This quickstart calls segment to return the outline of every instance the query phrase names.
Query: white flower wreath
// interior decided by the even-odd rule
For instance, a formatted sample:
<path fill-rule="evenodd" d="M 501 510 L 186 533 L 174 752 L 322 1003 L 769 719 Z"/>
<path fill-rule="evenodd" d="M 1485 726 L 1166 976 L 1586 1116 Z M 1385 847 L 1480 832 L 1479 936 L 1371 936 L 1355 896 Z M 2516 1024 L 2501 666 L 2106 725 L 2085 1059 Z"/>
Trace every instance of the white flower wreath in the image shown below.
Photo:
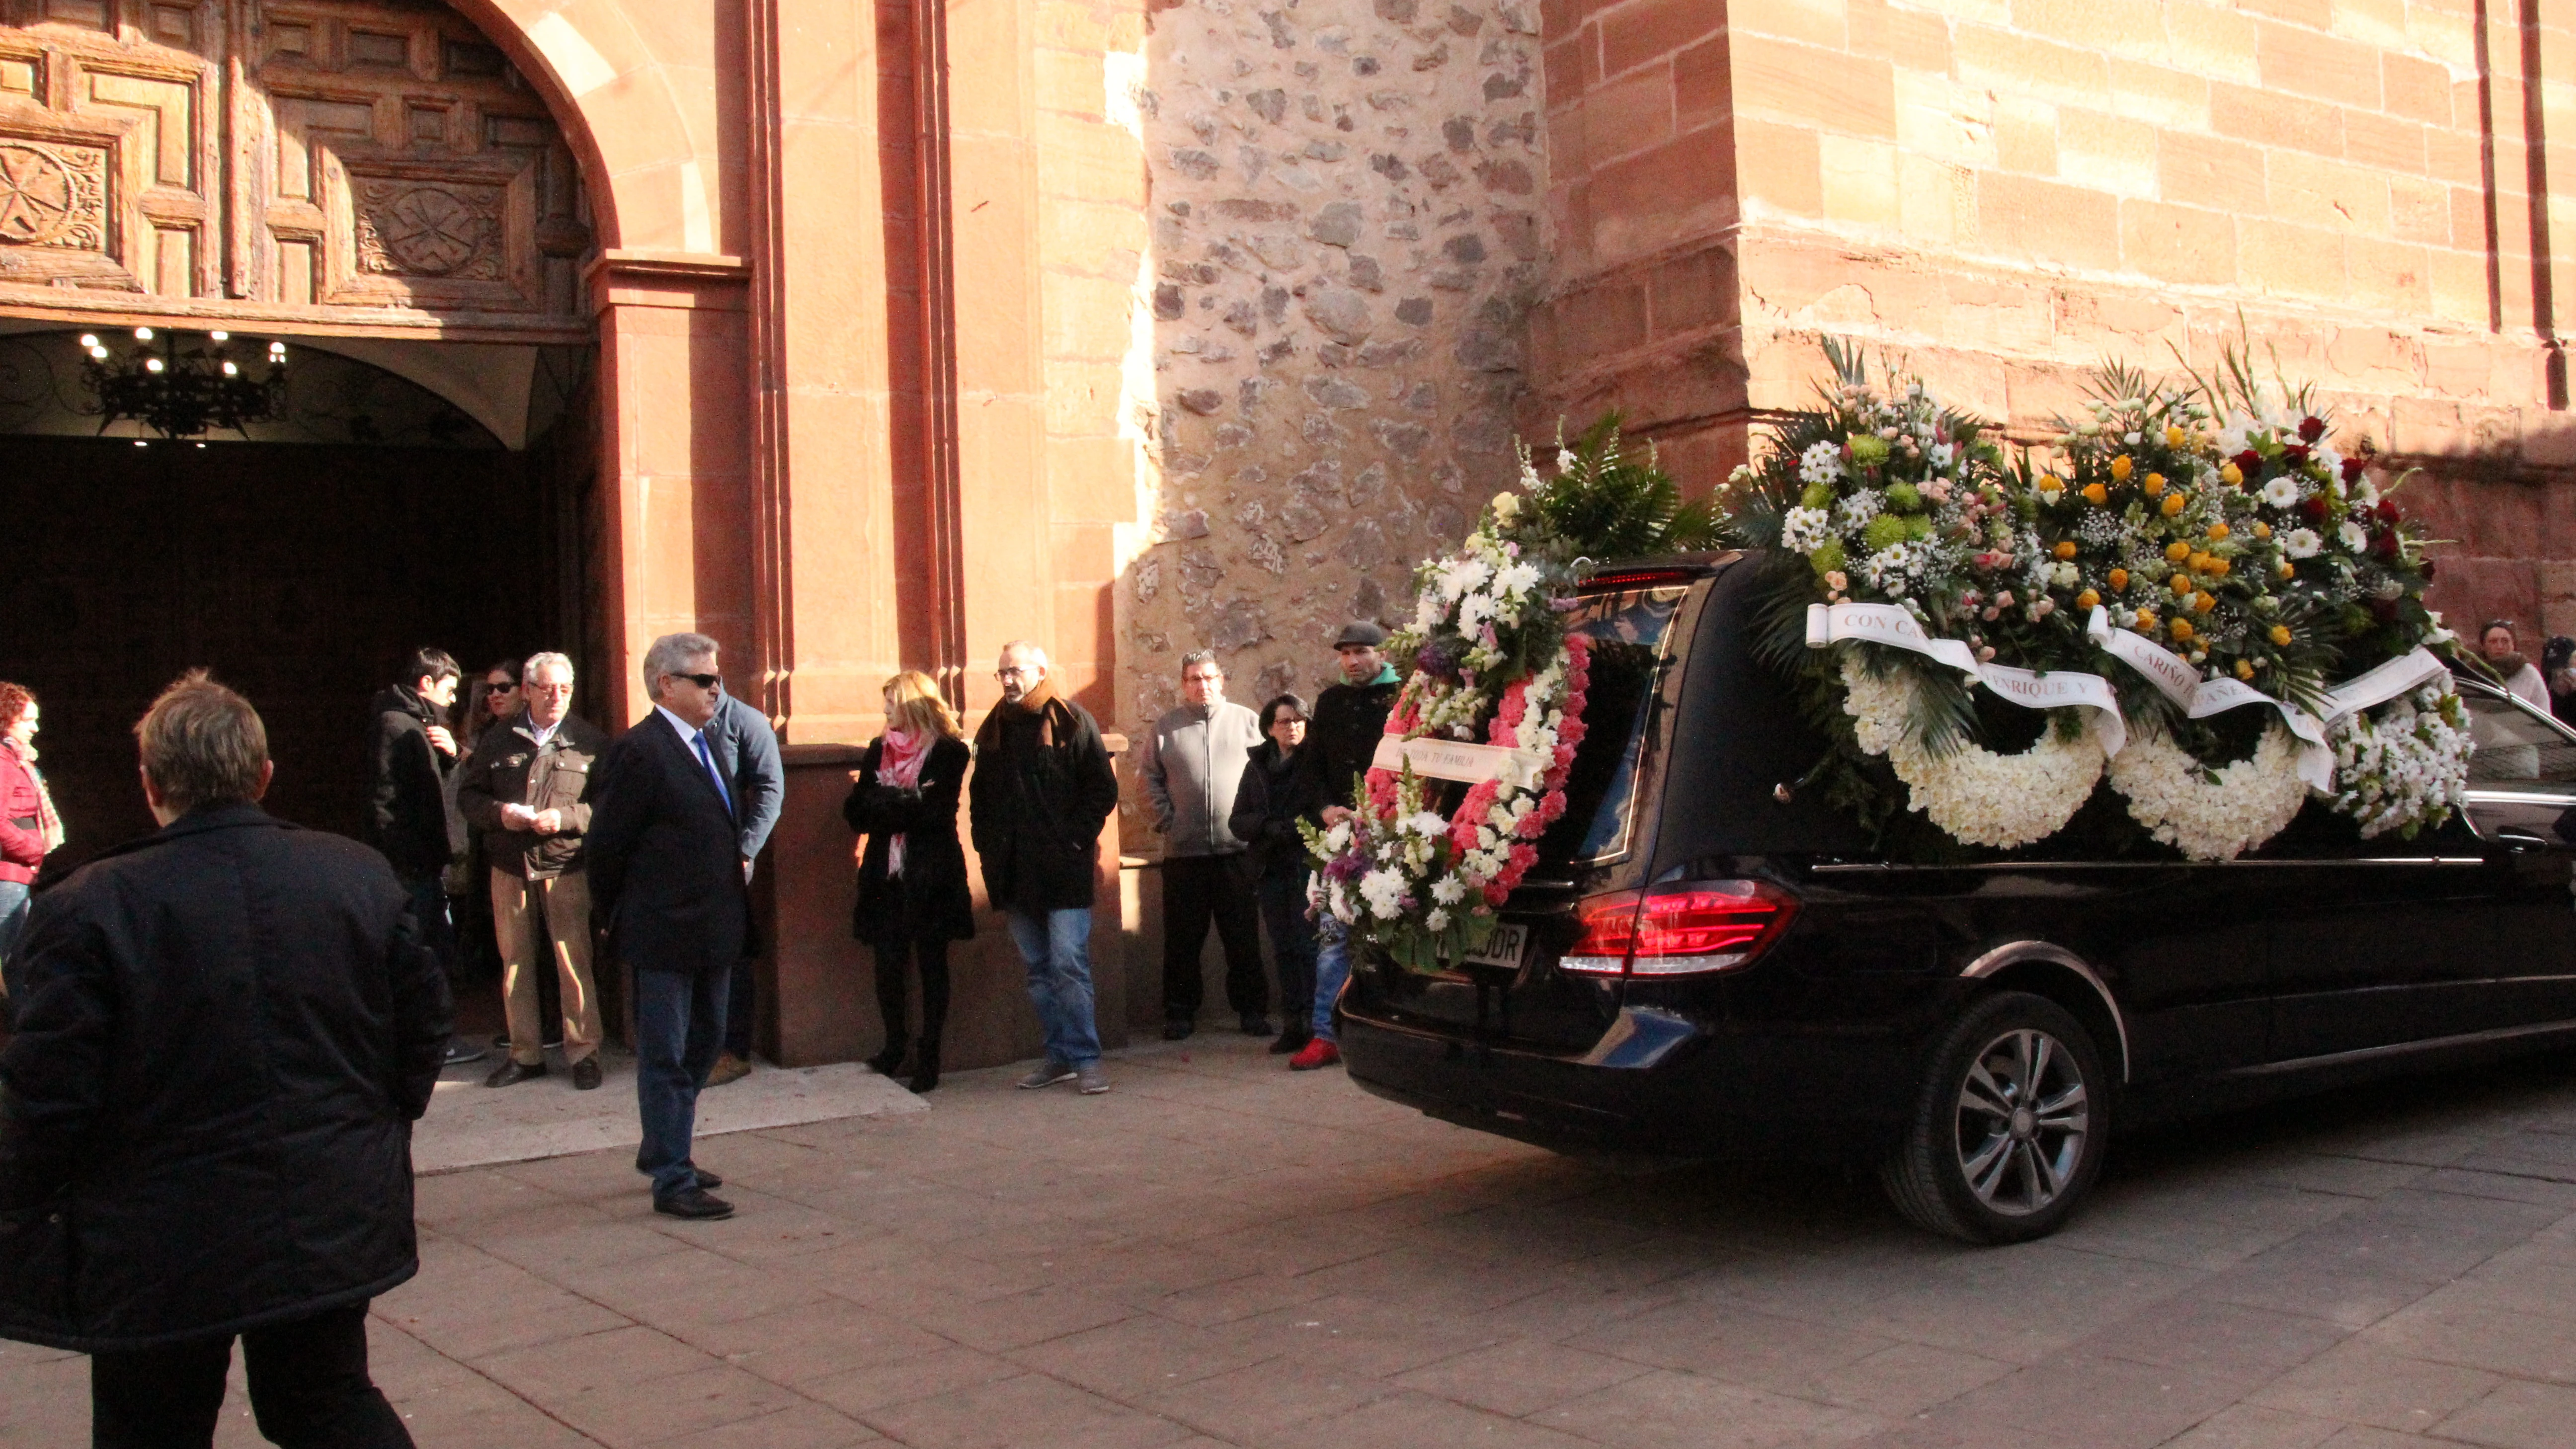
<path fill-rule="evenodd" d="M 1885 756 L 1908 789 L 1910 807 L 1963 843 L 2008 848 L 2034 843 L 2062 829 L 2090 795 L 2104 770 L 2104 754 L 2089 722 L 2075 739 L 2066 739 L 2052 726 L 2030 750 L 2007 756 L 1967 742 L 1945 756 L 1934 756 L 1906 727 L 1911 688 L 1900 673 L 1874 679 L 1852 651 L 1841 662 L 1847 692 L 1843 708 L 1855 718 L 1855 740 L 1865 753 Z"/>
<path fill-rule="evenodd" d="M 2157 838 L 2197 861 L 2228 861 L 2280 833 L 2298 813 L 2309 791 L 2297 772 L 2301 742 L 2277 721 L 2268 728 L 2252 757 L 2212 770 L 2153 728 L 2134 730 L 2120 754 L 2108 763 L 2109 782 L 2128 802 L 2129 814 Z"/>

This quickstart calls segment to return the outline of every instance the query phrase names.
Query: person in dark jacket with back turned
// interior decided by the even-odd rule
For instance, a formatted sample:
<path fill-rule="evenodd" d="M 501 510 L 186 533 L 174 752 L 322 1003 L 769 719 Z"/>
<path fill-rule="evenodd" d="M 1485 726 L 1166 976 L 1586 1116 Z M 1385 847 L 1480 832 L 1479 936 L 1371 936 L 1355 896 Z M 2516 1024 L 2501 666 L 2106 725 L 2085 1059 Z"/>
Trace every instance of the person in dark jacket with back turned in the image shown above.
<path fill-rule="evenodd" d="M 1252 751 L 1230 811 L 1229 830 L 1247 844 L 1261 913 L 1270 937 L 1283 1010 L 1283 1031 L 1268 1049 L 1274 1054 L 1293 1054 L 1310 1041 L 1317 947 L 1314 928 L 1306 913 L 1307 863 L 1303 839 L 1297 827 L 1303 804 L 1297 776 L 1310 714 L 1306 701 L 1291 692 L 1274 697 L 1261 708 L 1258 723 L 1265 740 Z"/>
<path fill-rule="evenodd" d="M 1357 787 L 1371 763 L 1401 681 L 1381 653 L 1387 633 L 1375 623 L 1360 620 L 1343 627 L 1334 642 L 1343 682 L 1328 688 L 1318 697 L 1298 780 L 1301 810 L 1317 825 L 1328 827 L 1348 817 Z M 1319 940 L 1310 1042 L 1289 1061 L 1292 1070 L 1314 1070 L 1340 1061 L 1331 1012 L 1349 973 L 1346 930 L 1327 912 L 1317 918 Z"/>
<path fill-rule="evenodd" d="M 1027 970 L 1028 989 L 1045 1033 L 1047 1060 L 1017 1085 L 1033 1089 L 1075 1079 L 1084 1095 L 1106 1092 L 1110 1085 L 1100 1064 L 1088 951 L 1099 834 L 1118 801 L 1118 786 L 1101 733 L 1087 710 L 1055 693 L 1044 649 L 1026 640 L 1003 645 L 997 670 L 1003 697 L 979 728 L 970 797 L 970 825 L 992 905 L 1003 911 Z"/>
<path fill-rule="evenodd" d="M 757 859 L 783 812 L 784 780 L 780 743 L 769 720 L 757 707 L 732 694 L 725 695 L 706 731 L 711 755 L 739 803 L 738 848 L 746 881 L 751 880 Z M 729 976 L 726 1038 L 707 1085 L 723 1086 L 750 1074 L 757 999 L 752 955 L 737 960 Z"/>
<path fill-rule="evenodd" d="M 922 984 L 922 1021 L 909 1088 L 917 1094 L 938 1086 L 941 1045 L 950 998 L 948 945 L 974 936 L 971 898 L 956 824 L 961 792 L 971 755 L 956 718 L 929 675 L 908 670 L 888 680 L 884 690 L 887 731 L 867 749 L 844 804 L 845 821 L 867 840 L 858 876 L 852 933 L 871 948 L 886 1045 L 867 1064 L 890 1078 L 907 1057 L 907 957 L 917 964 Z"/>
<path fill-rule="evenodd" d="M 447 973 L 453 993 L 464 965 L 445 890 L 446 871 L 464 841 L 461 822 L 454 814 L 448 779 L 460 757 L 459 747 L 443 721 L 456 700 L 462 672 L 453 657 L 435 648 L 421 648 L 407 658 L 400 681 L 378 692 L 372 701 L 371 802 L 368 838 L 385 856 L 411 895 L 423 938 Z M 450 1066 L 483 1056 L 481 1048 L 455 1044 L 445 1054 Z"/>
<path fill-rule="evenodd" d="M 713 757 L 706 732 L 723 696 L 716 641 L 700 633 L 658 637 L 645 653 L 641 673 L 654 708 L 612 745 L 598 773 L 586 852 L 595 911 L 607 919 L 612 943 L 634 974 L 638 1106 L 643 1138 L 635 1166 L 651 1179 L 655 1211 L 688 1220 L 731 1217 L 734 1208 L 711 1192 L 722 1181 L 693 1162 L 694 1107 L 723 1042 L 730 972 L 753 943 L 747 880 L 737 848 L 741 803 Z"/>
<path fill-rule="evenodd" d="M 437 1080 L 451 1024 L 448 981 L 419 938 L 403 885 L 373 850 L 272 819 L 257 806 L 272 775 L 263 724 L 244 699 L 196 674 L 166 690 L 137 727 L 146 799 L 161 829 L 99 857 L 37 903 L 27 932 L 30 990 L 17 1034 L 0 1057 L 0 1336 L 90 1353 L 94 1444 L 161 1449 L 212 1442 L 236 1335 L 244 1340 L 250 1396 L 261 1432 L 278 1444 L 376 1449 L 413 1443 L 367 1372 L 367 1303 L 417 1272 L 409 1140 Z"/>

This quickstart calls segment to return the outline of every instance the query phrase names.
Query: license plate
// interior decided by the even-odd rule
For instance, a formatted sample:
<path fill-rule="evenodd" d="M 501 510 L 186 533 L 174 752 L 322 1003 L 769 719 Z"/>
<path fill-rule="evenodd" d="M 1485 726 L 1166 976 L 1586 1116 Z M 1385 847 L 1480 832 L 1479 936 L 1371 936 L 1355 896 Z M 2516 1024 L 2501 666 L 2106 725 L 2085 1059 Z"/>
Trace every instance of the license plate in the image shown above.
<path fill-rule="evenodd" d="M 1516 970 L 1520 967 L 1527 943 L 1528 928 L 1523 924 L 1497 923 L 1482 948 L 1461 958 L 1462 964 L 1490 966 Z"/>

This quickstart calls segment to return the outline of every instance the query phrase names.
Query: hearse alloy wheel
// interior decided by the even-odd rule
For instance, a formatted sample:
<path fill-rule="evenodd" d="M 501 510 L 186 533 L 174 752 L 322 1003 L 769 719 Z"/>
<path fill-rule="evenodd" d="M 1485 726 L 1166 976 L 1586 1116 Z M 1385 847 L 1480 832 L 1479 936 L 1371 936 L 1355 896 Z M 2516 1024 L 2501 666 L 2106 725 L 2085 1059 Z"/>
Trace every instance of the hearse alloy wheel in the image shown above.
<path fill-rule="evenodd" d="M 1905 1140 L 1882 1172 L 1886 1189 L 1900 1212 L 1920 1227 L 1976 1243 L 2025 1241 L 2054 1231 L 2071 1214 L 2097 1177 L 2109 1122 L 2106 1103 L 2095 1096 L 2103 1077 L 2100 1054 L 2085 1027 L 2055 1002 L 2028 993 L 2006 992 L 1979 1000 L 1955 1022 L 1932 1054 Z"/>

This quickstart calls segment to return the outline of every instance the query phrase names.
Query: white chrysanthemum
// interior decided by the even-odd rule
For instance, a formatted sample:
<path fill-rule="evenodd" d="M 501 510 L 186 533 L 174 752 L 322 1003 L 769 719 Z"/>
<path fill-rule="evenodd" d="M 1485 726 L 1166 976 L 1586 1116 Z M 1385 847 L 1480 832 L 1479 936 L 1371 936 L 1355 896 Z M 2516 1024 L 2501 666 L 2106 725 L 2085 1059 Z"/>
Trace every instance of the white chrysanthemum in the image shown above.
<path fill-rule="evenodd" d="M 1453 559 L 1441 565 L 1437 572 L 1437 587 L 1443 598 L 1455 600 L 1480 587 L 1493 574 L 1490 566 L 1482 559 L 1469 556 Z"/>
<path fill-rule="evenodd" d="M 2366 839 L 2394 832 L 2405 838 L 2443 823 L 2463 802 L 2473 741 L 2452 691 L 2444 681 L 2337 723 L 2332 737 L 2337 759 L 2332 807 L 2354 819 Z"/>
<path fill-rule="evenodd" d="M 2353 481 L 2348 490 L 2349 496 L 2353 502 L 2362 507 L 2376 506 L 2380 499 L 2380 493 L 2373 482 L 2366 473 Z"/>
<path fill-rule="evenodd" d="M 1847 535 L 1855 535 L 1883 511 L 1883 492 L 1873 489 L 1859 489 L 1839 502 L 1834 509 L 1834 526 L 1838 531 Z"/>
<path fill-rule="evenodd" d="M 1803 554 L 1822 546 L 1829 538 L 1830 515 L 1823 509 L 1797 507 L 1789 510 L 1783 517 L 1781 546 L 1790 551 Z"/>
<path fill-rule="evenodd" d="M 2282 535 L 2281 541 L 2285 553 L 2294 560 L 2314 557 L 2322 550 L 2323 538 L 2313 530 L 2304 527 L 2293 529 Z"/>
<path fill-rule="evenodd" d="M 1378 869 L 1366 873 L 1359 882 L 1359 891 L 1373 915 L 1391 917 L 1396 914 L 1407 884 L 1403 876 L 1394 870 Z"/>
<path fill-rule="evenodd" d="M 2337 527 L 2337 538 L 2346 550 L 2357 553 L 2366 549 L 2369 541 L 2367 530 L 2358 522 L 2346 521 Z"/>
<path fill-rule="evenodd" d="M 1843 669 L 1847 690 L 1844 710 L 1854 716 L 1856 741 L 1867 754 L 1884 754 L 1909 791 L 1909 805 L 1961 842 L 2010 848 L 2043 839 L 2061 829 L 2091 793 L 2103 770 L 2103 753 L 2090 727 L 2073 741 L 2062 740 L 2053 728 L 2030 751 L 2006 757 L 1971 743 L 1937 759 L 1909 732 L 1910 690 L 1901 674 L 1873 680 L 1855 659 L 1846 659 Z"/>
<path fill-rule="evenodd" d="M 1946 471 L 1951 468 L 1956 458 L 1957 452 L 1955 445 L 1947 441 L 1937 441 L 1932 443 L 1928 451 L 1929 460 L 1935 469 Z"/>
<path fill-rule="evenodd" d="M 1435 902 L 1442 905 L 1456 904 L 1464 895 L 1464 888 L 1455 878 L 1445 877 L 1432 884 L 1431 894 Z"/>
<path fill-rule="evenodd" d="M 2276 509 L 2286 509 L 2296 505 L 2300 498 L 2300 491 L 2296 482 L 2288 476 L 2279 476 L 2263 485 L 2260 496 L 2265 504 Z"/>
<path fill-rule="evenodd" d="M 1433 838 L 1445 835 L 1448 827 L 1443 817 L 1434 812 L 1422 811 L 1406 817 L 1403 822 L 1403 829 L 1416 835 Z"/>
<path fill-rule="evenodd" d="M 1525 561 L 1515 561 L 1495 573 L 1494 590 L 1507 599 L 1519 600 L 1538 584 L 1541 576 L 1537 568 Z"/>
<path fill-rule="evenodd" d="M 1829 484 L 1840 479 L 1843 471 L 1839 445 L 1830 441 L 1818 441 L 1805 450 L 1801 457 L 1800 472 L 1802 481 L 1812 484 L 1819 483 Z"/>
<path fill-rule="evenodd" d="M 1435 906 L 1425 917 L 1424 924 L 1427 930 L 1435 933 L 1445 930 L 1451 920 L 1450 913 L 1444 909 Z"/>

